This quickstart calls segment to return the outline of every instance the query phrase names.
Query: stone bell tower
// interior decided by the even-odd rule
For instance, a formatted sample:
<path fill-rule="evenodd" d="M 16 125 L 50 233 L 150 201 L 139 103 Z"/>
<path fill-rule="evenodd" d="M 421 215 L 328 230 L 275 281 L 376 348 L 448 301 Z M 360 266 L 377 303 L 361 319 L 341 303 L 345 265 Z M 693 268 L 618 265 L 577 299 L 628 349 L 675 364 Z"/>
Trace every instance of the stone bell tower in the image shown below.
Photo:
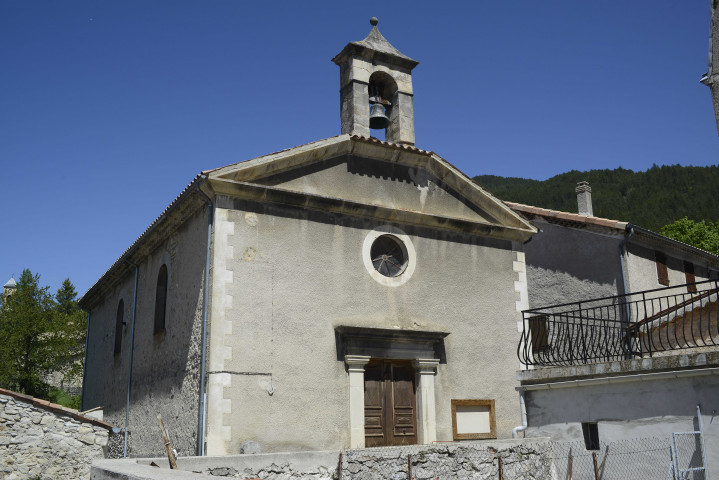
<path fill-rule="evenodd" d="M 340 67 L 341 125 L 341 133 L 370 137 L 370 129 L 385 129 L 385 138 L 388 142 L 414 145 L 413 96 L 411 70 L 420 63 L 400 53 L 382 36 L 377 27 L 378 20 L 374 16 L 370 21 L 372 28 L 368 36 L 362 41 L 349 43 L 332 61 Z"/>

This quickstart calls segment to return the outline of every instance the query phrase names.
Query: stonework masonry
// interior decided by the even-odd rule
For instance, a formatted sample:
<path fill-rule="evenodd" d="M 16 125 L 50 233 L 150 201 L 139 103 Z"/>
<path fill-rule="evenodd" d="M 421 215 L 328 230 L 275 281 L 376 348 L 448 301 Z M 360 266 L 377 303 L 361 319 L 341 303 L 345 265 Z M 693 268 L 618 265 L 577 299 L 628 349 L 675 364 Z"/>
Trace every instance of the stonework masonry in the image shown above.
<path fill-rule="evenodd" d="M 93 480 L 101 480 L 121 477 L 134 480 L 193 479 L 224 477 L 243 479 L 284 480 L 330 480 L 338 478 L 350 480 L 390 478 L 400 480 L 408 478 L 410 465 L 412 478 L 421 479 L 497 479 L 500 459 L 505 478 L 529 478 L 537 480 L 552 478 L 552 444 L 543 439 L 526 440 L 506 440 L 456 443 L 452 444 L 358 449 L 344 451 L 304 452 L 269 454 L 179 458 L 178 463 L 179 470 L 168 471 L 166 458 L 97 462 L 93 468 Z M 152 463 L 163 468 L 148 467 Z M 337 468 L 341 466 L 341 477 Z"/>
<path fill-rule="evenodd" d="M 43 479 L 76 479 L 89 478 L 92 459 L 104 458 L 112 426 L 101 421 L 81 415 L 75 411 L 42 400 L 0 389 L 0 479 L 9 480 L 32 478 Z"/>

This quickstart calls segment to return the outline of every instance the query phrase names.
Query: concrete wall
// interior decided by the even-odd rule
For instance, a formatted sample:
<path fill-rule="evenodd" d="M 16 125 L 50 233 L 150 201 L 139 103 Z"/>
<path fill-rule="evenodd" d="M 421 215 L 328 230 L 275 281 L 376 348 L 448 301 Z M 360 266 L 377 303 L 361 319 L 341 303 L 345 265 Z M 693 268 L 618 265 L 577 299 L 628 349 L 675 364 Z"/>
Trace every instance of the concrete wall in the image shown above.
<path fill-rule="evenodd" d="M 11 480 L 34 478 L 45 480 L 72 480 L 89 478 L 91 462 L 97 458 L 104 458 L 104 447 L 108 444 L 109 426 L 88 419 L 84 420 L 74 411 L 65 411 L 58 405 L 52 405 L 51 409 L 43 408 L 48 402 L 17 394 L 12 395 L 5 392 L 0 394 L 0 478 Z"/>
<path fill-rule="evenodd" d="M 257 204 L 221 197 L 217 199 L 213 272 L 208 428 L 208 454 L 239 453 L 243 440 L 257 442 L 263 451 L 317 450 L 349 447 L 349 382 L 343 359 L 339 353 L 334 328 L 338 325 L 451 332 L 445 339 L 446 356 L 435 377 L 437 432 L 439 440 L 452 440 L 451 399 L 495 399 L 499 437 L 506 438 L 520 421 L 513 373 L 519 365 L 515 352 L 521 304 L 516 285 L 524 266 L 510 242 L 460 234 L 444 233 L 398 225 L 407 233 L 416 252 L 416 267 L 409 281 L 393 288 L 377 283 L 363 263 L 363 241 L 379 224 L 374 221 Z"/>
<path fill-rule="evenodd" d="M 571 302 L 621 294 L 622 277 L 619 256 L 619 247 L 624 235 L 612 236 L 591 231 L 551 224 L 537 217 L 533 222 L 541 231 L 524 245 L 527 270 L 529 301 L 530 308 L 536 308 Z"/>
<path fill-rule="evenodd" d="M 696 405 L 701 405 L 706 447 L 709 465 L 719 469 L 719 423 L 716 419 L 716 413 L 719 409 L 719 375 L 706 375 L 693 377 L 651 380 L 637 376 L 635 381 L 600 384 L 526 392 L 526 404 L 529 426 L 525 433 L 527 437 L 548 437 L 556 441 L 573 441 L 583 442 L 581 422 L 598 422 L 599 442 L 608 443 L 634 438 L 647 437 L 669 438 L 673 432 L 684 432 L 699 429 L 696 420 Z"/>
<path fill-rule="evenodd" d="M 197 211 L 139 264 L 139 270 L 132 377 L 130 417 L 130 453 L 134 456 L 160 455 L 164 449 L 156 417 L 161 414 L 170 433 L 173 445 L 183 456 L 196 453 L 199 392 L 201 324 L 202 316 L 203 286 L 207 232 L 207 209 L 203 208 Z M 134 279 L 134 274 L 129 274 L 90 311 L 90 320 L 83 409 L 104 406 L 106 422 L 124 427 L 129 366 Z M 156 284 L 159 270 L 163 263 L 168 267 L 168 283 L 165 333 L 153 334 Z M 124 301 L 126 325 L 123 329 L 122 350 L 119 355 L 113 355 L 116 315 L 120 299 Z"/>
<path fill-rule="evenodd" d="M 629 242 L 627 246 L 627 262 L 629 291 L 635 292 L 660 288 L 665 288 L 658 281 L 655 252 L 653 248 Z M 666 261 L 670 287 L 687 283 L 683 261 L 693 262 L 695 276 L 697 282 L 709 279 L 709 272 L 706 260 L 690 254 L 676 251 L 671 251 L 663 250 L 667 257 Z"/>

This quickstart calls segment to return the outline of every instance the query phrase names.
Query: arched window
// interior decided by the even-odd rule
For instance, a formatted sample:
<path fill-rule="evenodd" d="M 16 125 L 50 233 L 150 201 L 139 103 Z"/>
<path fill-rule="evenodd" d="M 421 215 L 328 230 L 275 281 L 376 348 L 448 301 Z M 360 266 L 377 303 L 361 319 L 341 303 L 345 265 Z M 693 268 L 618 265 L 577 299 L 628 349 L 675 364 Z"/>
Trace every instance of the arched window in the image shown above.
<path fill-rule="evenodd" d="M 114 354 L 116 355 L 121 352 L 122 340 L 122 335 L 124 323 L 124 301 L 121 299 L 119 302 L 117 311 L 116 320 L 115 330 L 114 347 Z"/>
<path fill-rule="evenodd" d="M 158 276 L 156 291 L 155 304 L 154 329 L 154 333 L 159 333 L 165 331 L 165 318 L 166 310 L 167 292 L 168 274 L 166 265 L 164 263 L 160 269 Z"/>

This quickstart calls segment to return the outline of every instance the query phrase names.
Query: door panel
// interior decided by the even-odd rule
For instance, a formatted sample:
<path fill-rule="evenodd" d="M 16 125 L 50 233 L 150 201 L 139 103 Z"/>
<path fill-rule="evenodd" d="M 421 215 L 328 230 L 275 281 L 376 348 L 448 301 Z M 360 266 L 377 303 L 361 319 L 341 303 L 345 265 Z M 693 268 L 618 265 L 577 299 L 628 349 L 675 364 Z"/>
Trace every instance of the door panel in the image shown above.
<path fill-rule="evenodd" d="M 364 390 L 365 412 L 365 445 L 368 447 L 385 445 L 384 424 L 384 396 L 383 365 L 368 365 L 365 369 L 365 385 Z"/>
<path fill-rule="evenodd" d="M 408 362 L 394 362 L 386 360 L 374 360 L 365 369 L 365 443 L 367 447 L 378 446 L 416 444 L 416 406 L 414 370 Z"/>
<path fill-rule="evenodd" d="M 393 405 L 393 426 L 394 444 L 416 444 L 415 418 L 414 370 L 409 366 L 392 365 L 392 380 L 390 383 L 392 389 Z"/>

